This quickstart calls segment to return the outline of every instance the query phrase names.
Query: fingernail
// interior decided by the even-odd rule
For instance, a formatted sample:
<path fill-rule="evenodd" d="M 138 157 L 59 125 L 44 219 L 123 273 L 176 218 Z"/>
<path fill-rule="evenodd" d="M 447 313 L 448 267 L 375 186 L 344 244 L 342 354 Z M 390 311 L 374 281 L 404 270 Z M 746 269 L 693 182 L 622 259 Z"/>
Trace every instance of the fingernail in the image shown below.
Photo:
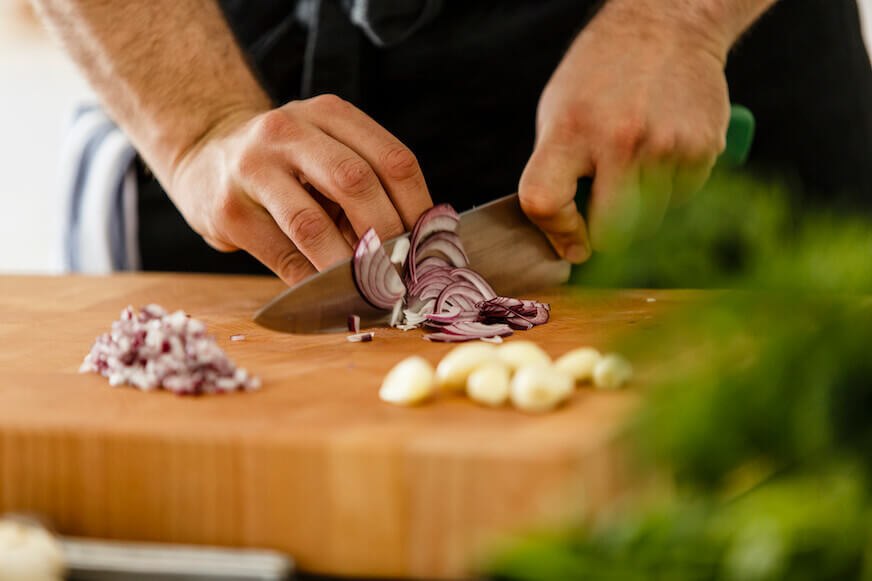
<path fill-rule="evenodd" d="M 576 263 L 576 264 L 586 261 L 590 254 L 589 249 L 580 244 L 574 243 L 567 247 L 564 255 L 565 259 L 572 263 Z"/>

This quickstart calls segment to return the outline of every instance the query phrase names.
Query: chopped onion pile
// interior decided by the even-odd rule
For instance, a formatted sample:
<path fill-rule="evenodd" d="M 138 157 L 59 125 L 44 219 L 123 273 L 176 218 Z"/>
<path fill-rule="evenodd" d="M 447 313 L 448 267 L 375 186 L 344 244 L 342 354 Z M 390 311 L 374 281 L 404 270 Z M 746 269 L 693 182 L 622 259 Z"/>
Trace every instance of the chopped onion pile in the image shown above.
<path fill-rule="evenodd" d="M 144 307 L 136 314 L 130 305 L 122 311 L 120 320 L 113 323 L 111 332 L 98 337 L 80 368 L 80 372 L 96 372 L 108 378 L 111 385 L 129 384 L 144 390 L 163 388 L 181 395 L 191 395 L 255 389 L 260 387 L 260 378 L 249 375 L 245 369 L 237 368 L 216 343 L 214 336 L 207 335 L 205 323 L 191 318 L 180 310 L 170 314 L 160 306 L 152 304 Z"/>
<path fill-rule="evenodd" d="M 441 342 L 458 342 L 479 339 L 492 339 L 512 335 L 515 330 L 526 330 L 549 321 L 550 306 L 536 301 L 500 297 L 480 274 L 467 267 L 469 261 L 456 230 L 459 222 L 459 216 L 450 205 L 442 204 L 432 208 L 423 214 L 411 232 L 407 246 L 404 240 L 400 251 L 389 257 L 374 230 L 367 231 L 356 246 L 352 262 L 353 278 L 361 295 L 376 308 L 392 311 L 390 325 L 406 330 L 422 326 L 434 332 L 424 336 L 427 340 Z M 398 273 L 393 263 L 405 253 L 402 272 Z"/>

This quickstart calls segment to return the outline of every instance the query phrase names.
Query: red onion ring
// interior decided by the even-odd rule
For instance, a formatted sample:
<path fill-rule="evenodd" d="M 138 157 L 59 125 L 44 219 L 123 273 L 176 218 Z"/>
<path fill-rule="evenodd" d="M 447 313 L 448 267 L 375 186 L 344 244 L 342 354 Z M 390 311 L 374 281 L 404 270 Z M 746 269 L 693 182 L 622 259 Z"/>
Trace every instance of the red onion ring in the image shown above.
<path fill-rule="evenodd" d="M 365 232 L 356 245 L 351 263 L 353 279 L 362 297 L 375 307 L 385 310 L 390 310 L 398 300 L 402 299 L 406 293 L 405 285 L 391 262 L 374 229 L 371 228 Z"/>

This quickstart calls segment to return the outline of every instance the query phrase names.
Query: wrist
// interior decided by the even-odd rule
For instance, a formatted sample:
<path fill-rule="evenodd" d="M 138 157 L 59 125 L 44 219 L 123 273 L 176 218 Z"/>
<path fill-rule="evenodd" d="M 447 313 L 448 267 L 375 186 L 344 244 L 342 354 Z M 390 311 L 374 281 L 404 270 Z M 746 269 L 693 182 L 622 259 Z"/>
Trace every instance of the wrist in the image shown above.
<path fill-rule="evenodd" d="M 170 191 L 174 189 L 172 184 L 177 181 L 178 176 L 203 149 L 210 143 L 234 133 L 240 127 L 258 115 L 263 113 L 270 109 L 271 105 L 267 99 L 261 102 L 256 101 L 231 105 L 226 105 L 215 109 L 205 116 L 201 117 L 200 122 L 187 128 L 174 139 L 171 146 L 165 148 L 166 156 L 163 164 Z"/>
<path fill-rule="evenodd" d="M 643 38 L 666 42 L 688 50 L 703 50 L 725 65 L 729 50 L 744 28 L 738 21 L 730 0 L 608 0 L 597 17 L 610 18 L 622 24 L 634 38 Z"/>

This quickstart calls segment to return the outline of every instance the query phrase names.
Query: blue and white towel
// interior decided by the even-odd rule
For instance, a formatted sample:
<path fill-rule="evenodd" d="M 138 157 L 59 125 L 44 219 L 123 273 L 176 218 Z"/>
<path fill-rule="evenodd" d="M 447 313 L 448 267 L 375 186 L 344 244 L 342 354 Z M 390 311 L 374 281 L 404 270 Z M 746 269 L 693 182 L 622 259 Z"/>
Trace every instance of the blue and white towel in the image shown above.
<path fill-rule="evenodd" d="M 64 226 L 59 242 L 58 265 L 62 272 L 76 272 L 99 274 L 123 270 L 139 270 L 141 265 L 137 234 L 137 186 L 135 160 L 136 152 L 128 138 L 97 105 L 89 105 L 77 108 L 65 137 L 61 152 L 59 179 Z"/>

